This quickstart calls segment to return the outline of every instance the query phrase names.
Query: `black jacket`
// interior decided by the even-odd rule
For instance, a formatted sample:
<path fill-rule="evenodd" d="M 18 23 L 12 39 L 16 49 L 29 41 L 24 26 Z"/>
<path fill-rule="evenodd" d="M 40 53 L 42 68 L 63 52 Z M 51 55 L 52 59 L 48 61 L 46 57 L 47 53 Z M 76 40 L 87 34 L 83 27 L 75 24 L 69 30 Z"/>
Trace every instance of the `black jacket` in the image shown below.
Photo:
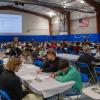
<path fill-rule="evenodd" d="M 96 62 L 100 62 L 100 60 L 99 60 L 92 56 L 87 53 L 84 53 L 83 55 L 79 57 L 78 62 L 82 62 L 87 64 L 90 65 L 91 65 L 93 61 Z"/>
<path fill-rule="evenodd" d="M 4 70 L 3 65 L 0 65 L 0 75 L 3 70 Z"/>
<path fill-rule="evenodd" d="M 55 72 L 59 70 L 59 66 L 58 68 L 60 59 L 56 57 L 55 61 L 51 61 L 47 60 L 46 61 L 43 66 L 43 68 L 42 66 L 43 72 Z"/>
<path fill-rule="evenodd" d="M 100 60 L 99 60 L 92 56 L 87 53 L 85 53 L 81 56 L 80 56 L 77 62 L 79 62 L 86 63 L 89 67 L 89 69 L 92 70 L 90 71 L 94 73 L 94 69 L 95 65 L 91 62 L 100 62 Z M 88 69 L 84 68 L 86 69 L 82 68 L 81 67 L 81 71 L 85 73 L 89 73 Z"/>
<path fill-rule="evenodd" d="M 19 78 L 15 75 L 15 73 L 5 70 L 0 74 L 0 89 L 5 90 L 8 94 L 10 96 L 11 100 L 20 100 L 25 96 L 26 96 L 28 92 L 24 91 L 23 92 L 22 85 Z"/>
<path fill-rule="evenodd" d="M 11 48 L 11 49 L 8 53 L 4 53 L 7 55 L 14 56 L 20 56 L 21 55 L 21 51 L 18 47 L 15 47 Z"/>

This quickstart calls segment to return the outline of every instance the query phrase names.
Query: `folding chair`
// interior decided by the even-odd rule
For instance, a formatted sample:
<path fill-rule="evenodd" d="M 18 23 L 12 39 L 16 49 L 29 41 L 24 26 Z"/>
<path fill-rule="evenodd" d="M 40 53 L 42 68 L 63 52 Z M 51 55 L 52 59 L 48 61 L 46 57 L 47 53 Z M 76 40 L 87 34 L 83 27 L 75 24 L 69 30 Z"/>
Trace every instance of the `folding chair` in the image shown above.
<path fill-rule="evenodd" d="M 94 70 L 96 77 L 95 77 L 97 81 L 97 85 L 99 86 L 99 89 L 100 87 L 99 83 L 100 85 L 100 67 L 95 67 Z"/>
<path fill-rule="evenodd" d="M 43 62 L 40 60 L 35 60 L 34 63 L 36 66 L 41 67 L 43 66 Z"/>
<path fill-rule="evenodd" d="M 95 83 L 95 77 L 90 70 L 88 65 L 85 63 L 77 62 L 76 65 L 78 68 L 85 68 L 83 69 L 87 68 L 91 76 L 91 77 L 88 81 L 89 75 L 88 74 L 81 72 L 80 72 L 82 79 L 83 82 L 89 81 L 90 82 L 92 78 Z M 85 80 L 86 81 L 83 80 L 84 78 Z"/>
<path fill-rule="evenodd" d="M 3 97 L 3 100 L 11 100 L 9 96 L 5 91 L 1 90 L 0 91 L 0 100 L 2 100 Z"/>
<path fill-rule="evenodd" d="M 0 60 L 0 65 L 2 65 L 3 64 L 3 60 Z"/>

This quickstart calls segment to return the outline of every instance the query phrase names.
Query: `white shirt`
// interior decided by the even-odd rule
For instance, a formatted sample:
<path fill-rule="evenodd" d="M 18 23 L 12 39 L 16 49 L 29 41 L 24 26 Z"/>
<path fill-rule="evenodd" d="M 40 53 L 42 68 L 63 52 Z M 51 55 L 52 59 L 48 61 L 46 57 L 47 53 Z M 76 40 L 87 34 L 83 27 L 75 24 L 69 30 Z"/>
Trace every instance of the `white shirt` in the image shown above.
<path fill-rule="evenodd" d="M 98 59 L 100 59 L 100 52 L 97 52 L 95 57 Z"/>

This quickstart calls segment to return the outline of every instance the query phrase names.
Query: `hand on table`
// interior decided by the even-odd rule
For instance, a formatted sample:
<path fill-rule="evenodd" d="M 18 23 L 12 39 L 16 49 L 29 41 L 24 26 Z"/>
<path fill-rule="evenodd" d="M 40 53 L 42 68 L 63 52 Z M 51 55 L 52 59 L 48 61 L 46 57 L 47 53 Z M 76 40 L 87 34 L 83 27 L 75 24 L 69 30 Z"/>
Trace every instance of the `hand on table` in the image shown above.
<path fill-rule="evenodd" d="M 40 69 L 35 72 L 38 74 L 42 73 L 42 69 Z"/>
<path fill-rule="evenodd" d="M 57 73 L 52 73 L 51 72 L 50 77 L 55 78 L 57 75 Z"/>

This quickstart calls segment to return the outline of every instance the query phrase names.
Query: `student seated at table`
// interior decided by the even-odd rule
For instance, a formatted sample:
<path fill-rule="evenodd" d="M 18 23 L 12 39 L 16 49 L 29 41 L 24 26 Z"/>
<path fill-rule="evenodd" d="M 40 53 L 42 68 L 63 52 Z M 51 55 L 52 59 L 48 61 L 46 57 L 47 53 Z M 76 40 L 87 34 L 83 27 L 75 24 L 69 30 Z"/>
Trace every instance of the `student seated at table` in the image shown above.
<path fill-rule="evenodd" d="M 74 81 L 75 83 L 72 87 L 72 88 L 68 90 L 63 93 L 61 93 L 61 96 L 65 96 L 67 94 L 77 94 L 81 92 L 82 90 L 82 82 L 80 74 L 76 68 L 71 65 L 69 65 L 69 62 L 65 60 L 60 60 L 59 67 L 59 71 L 55 73 L 52 73 L 50 76 L 56 80 L 62 83 L 69 82 L 70 81 Z M 48 100 L 57 100 L 55 98 L 57 97 L 55 96 L 47 99 Z M 62 98 L 61 100 L 63 100 Z"/>
<path fill-rule="evenodd" d="M 50 46 L 50 48 L 55 49 L 56 49 L 57 45 L 56 42 L 52 42 Z"/>
<path fill-rule="evenodd" d="M 33 59 L 31 53 L 28 51 L 23 51 L 22 56 L 23 57 L 21 57 L 24 64 L 32 64 L 33 63 Z"/>
<path fill-rule="evenodd" d="M 75 54 L 79 54 L 81 47 L 80 48 L 80 43 L 78 41 L 75 46 L 73 48 Z"/>
<path fill-rule="evenodd" d="M 24 90 L 23 91 L 21 82 L 19 78 L 19 77 L 16 76 L 15 72 L 19 72 L 18 71 L 20 68 L 22 62 L 21 61 L 19 58 L 12 58 L 14 59 L 10 59 L 5 67 L 4 66 L 5 70 L 1 73 L 0 78 L 0 88 L 1 90 L 5 90 L 9 96 L 10 96 L 11 100 L 23 100 L 21 99 L 26 100 L 30 100 L 28 97 L 29 96 L 30 97 L 29 95 L 26 94 L 30 93 L 26 90 Z M 36 95 L 32 95 L 31 97 L 34 98 L 32 100 L 42 100 L 42 98 Z M 26 98 L 28 99 L 25 99 Z"/>
<path fill-rule="evenodd" d="M 56 57 L 56 54 L 54 50 L 52 49 L 48 49 L 47 52 L 47 58 L 44 63 L 43 67 L 41 69 L 37 71 L 37 73 L 44 72 L 55 72 L 59 70 L 58 67 L 59 63 L 59 59 L 60 58 Z"/>
<path fill-rule="evenodd" d="M 76 62 L 80 62 L 85 63 L 87 64 L 91 72 L 94 73 L 94 70 L 95 64 L 92 63 L 95 62 L 100 62 L 100 60 L 96 59 L 95 57 L 91 56 L 91 49 L 89 48 L 85 48 L 84 51 L 83 55 L 79 57 L 78 61 Z M 87 74 L 91 77 L 90 74 L 89 70 L 88 69 L 88 68 L 81 68 L 80 71 Z"/>
<path fill-rule="evenodd" d="M 15 46 L 9 46 L 6 53 L 4 54 L 11 56 L 9 57 L 16 56 L 20 56 L 21 54 L 21 49 Z"/>

